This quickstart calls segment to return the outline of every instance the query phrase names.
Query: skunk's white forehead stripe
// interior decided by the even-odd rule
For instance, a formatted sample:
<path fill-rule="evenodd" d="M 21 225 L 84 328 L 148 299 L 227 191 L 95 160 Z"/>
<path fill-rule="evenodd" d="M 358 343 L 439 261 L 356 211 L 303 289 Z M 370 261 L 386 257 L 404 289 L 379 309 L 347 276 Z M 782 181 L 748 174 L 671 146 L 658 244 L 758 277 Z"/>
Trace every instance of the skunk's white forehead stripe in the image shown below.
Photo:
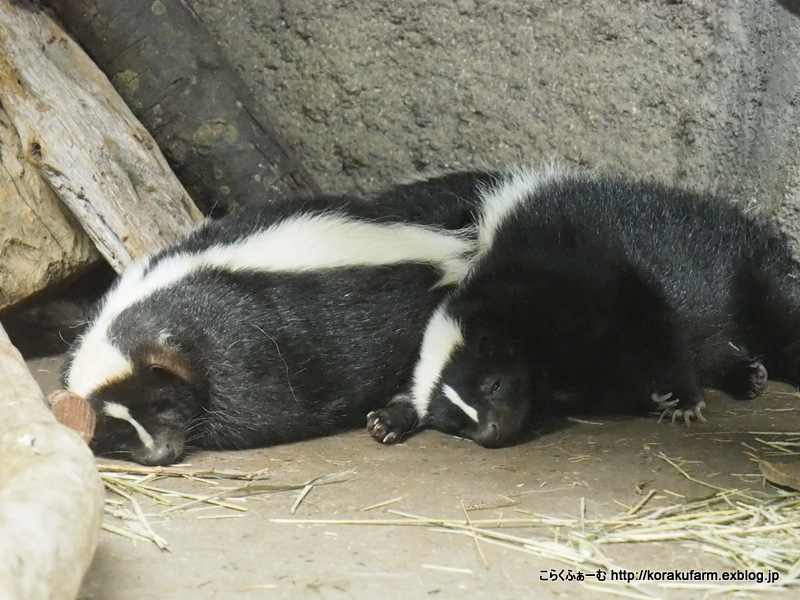
<path fill-rule="evenodd" d="M 431 395 L 441 377 L 443 369 L 453 352 L 465 342 L 459 323 L 448 314 L 446 305 L 442 304 L 436 310 L 429 321 L 423 336 L 419 358 L 414 371 L 412 389 L 412 400 L 418 415 L 422 418 L 426 415 Z"/>
<path fill-rule="evenodd" d="M 442 385 L 442 391 L 446 398 L 453 404 L 462 410 L 470 419 L 476 423 L 479 422 L 478 414 L 476 409 L 466 404 L 457 392 L 453 388 L 446 384 Z"/>
<path fill-rule="evenodd" d="M 110 381 L 130 375 L 132 371 L 132 364 L 108 339 L 107 330 L 115 317 L 138 298 L 141 291 L 144 273 L 150 261 L 149 256 L 130 264 L 112 289 L 104 298 L 102 307 L 97 318 L 90 326 L 80 340 L 72 359 L 67 376 L 67 386 L 69 390 L 85 398 L 101 386 Z"/>
<path fill-rule="evenodd" d="M 79 351 L 75 355 L 71 363 L 66 383 L 69 390 L 82 397 L 87 398 L 93 392 L 103 385 L 116 379 L 120 379 L 131 375 L 133 371 L 131 362 L 114 346 L 107 339 L 99 329 L 93 329 L 82 339 Z"/>
<path fill-rule="evenodd" d="M 567 170 L 553 163 L 546 163 L 538 168 L 511 169 L 503 173 L 498 182 L 491 186 L 486 186 L 479 191 L 481 198 L 481 213 L 479 218 L 478 239 L 478 256 L 484 255 L 492 246 L 496 232 L 500 226 L 515 210 L 522 203 L 540 188 L 564 176 Z"/>

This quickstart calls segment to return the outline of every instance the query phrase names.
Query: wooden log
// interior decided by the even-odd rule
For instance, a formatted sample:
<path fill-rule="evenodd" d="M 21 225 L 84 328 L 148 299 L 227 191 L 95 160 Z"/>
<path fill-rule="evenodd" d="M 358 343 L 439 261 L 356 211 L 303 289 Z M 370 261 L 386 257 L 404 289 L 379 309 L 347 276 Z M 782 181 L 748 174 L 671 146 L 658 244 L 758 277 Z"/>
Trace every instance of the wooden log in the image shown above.
<path fill-rule="evenodd" d="M 91 561 L 97 541 L 104 503 L 104 490 L 90 450 L 77 434 L 57 423 L 45 404 L 41 391 L 26 368 L 21 356 L 0 326 L 0 459 L 0 599 L 70 600 L 76 597 L 83 576 Z"/>
<path fill-rule="evenodd" d="M 33 166 L 25 161 L 20 141 L 5 112 L 0 107 L 0 312 L 42 291 L 85 271 L 101 259 L 91 241 Z"/>
<path fill-rule="evenodd" d="M 82 224 L 104 257 L 117 272 L 132 259 L 164 246 L 189 230 L 202 216 L 171 170 L 152 137 L 136 119 L 106 78 L 71 38 L 35 3 L 19 3 L 0 0 L 0 100 L 20 135 L 27 161 L 35 166 Z"/>
<path fill-rule="evenodd" d="M 143 124 L 152 132 L 176 173 L 204 213 L 222 214 L 239 205 L 266 198 L 273 199 L 305 195 L 318 191 L 318 187 L 287 145 L 270 125 L 267 115 L 236 71 L 218 50 L 216 43 L 183 0 L 159 0 L 155 2 L 121 2 L 117 0 L 49 0 L 49 4 L 67 28 L 106 74 Z"/>
<path fill-rule="evenodd" d="M 49 395 L 47 401 L 54 416 L 58 422 L 74 431 L 88 444 L 92 439 L 95 431 L 97 419 L 95 412 L 87 400 L 67 390 L 57 390 Z"/>

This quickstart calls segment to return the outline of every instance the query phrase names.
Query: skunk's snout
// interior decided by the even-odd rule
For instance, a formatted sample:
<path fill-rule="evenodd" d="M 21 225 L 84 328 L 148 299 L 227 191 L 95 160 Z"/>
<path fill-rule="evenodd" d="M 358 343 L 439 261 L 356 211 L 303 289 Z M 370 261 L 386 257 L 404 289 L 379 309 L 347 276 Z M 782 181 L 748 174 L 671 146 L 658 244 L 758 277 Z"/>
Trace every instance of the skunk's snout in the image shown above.
<path fill-rule="evenodd" d="M 479 425 L 474 438 L 474 441 L 480 445 L 489 448 L 494 448 L 502 445 L 502 439 L 499 424 L 494 420 L 490 420 L 487 422 Z"/>

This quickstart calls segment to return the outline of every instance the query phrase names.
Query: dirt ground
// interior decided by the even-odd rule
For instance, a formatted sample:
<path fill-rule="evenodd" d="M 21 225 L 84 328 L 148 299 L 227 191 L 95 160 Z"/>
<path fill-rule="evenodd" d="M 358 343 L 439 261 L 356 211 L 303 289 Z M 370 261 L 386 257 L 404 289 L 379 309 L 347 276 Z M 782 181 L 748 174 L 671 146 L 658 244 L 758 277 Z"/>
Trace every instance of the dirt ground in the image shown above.
<path fill-rule="evenodd" d="M 687 476 L 721 488 L 749 489 L 755 496 L 771 497 L 779 491 L 765 486 L 751 455 L 769 450 L 757 440 L 787 439 L 779 433 L 800 431 L 797 391 L 772 382 L 765 397 L 740 403 L 710 391 L 707 423 L 686 427 L 657 422 L 655 418 L 623 418 L 565 422 L 523 445 L 487 451 L 471 442 L 427 431 L 388 448 L 375 443 L 364 430 L 307 442 L 242 452 L 204 452 L 189 457 L 190 470 L 267 471 L 260 485 L 296 488 L 286 491 L 267 491 L 228 501 L 248 510 L 240 511 L 200 504 L 163 514 L 170 507 L 135 494 L 153 530 L 167 542 L 168 550 L 104 530 L 79 597 L 84 600 L 236 598 L 594 598 L 626 591 L 637 598 L 700 598 L 701 589 L 684 590 L 647 583 L 634 586 L 607 582 L 549 581 L 551 569 L 596 574 L 599 566 L 588 561 L 576 568 L 513 543 L 477 541 L 461 532 L 432 525 L 291 523 L 295 520 L 403 520 L 395 511 L 448 522 L 481 526 L 481 519 L 533 519 L 535 515 L 588 520 L 617 516 L 655 490 L 645 509 L 709 497 L 715 490 L 690 480 Z M 690 570 L 722 573 L 737 566 L 694 543 L 676 541 L 602 545 L 599 556 L 619 569 Z M 240 487 L 242 481 L 168 478 L 150 485 L 209 497 L 225 487 Z M 517 524 L 491 530 L 544 542 L 564 538 L 567 529 Z M 30 359 L 29 365 L 45 391 L 55 388 L 61 356 Z M 795 598 L 796 590 L 777 590 L 775 584 L 764 584 L 764 589 L 735 597 Z M 335 483 L 313 485 L 291 514 L 305 483 L 320 476 L 334 476 Z M 124 528 L 124 522 L 109 516 L 105 522 Z M 686 476 L 662 457 L 678 462 Z M 172 498 L 174 505 L 189 501 Z"/>

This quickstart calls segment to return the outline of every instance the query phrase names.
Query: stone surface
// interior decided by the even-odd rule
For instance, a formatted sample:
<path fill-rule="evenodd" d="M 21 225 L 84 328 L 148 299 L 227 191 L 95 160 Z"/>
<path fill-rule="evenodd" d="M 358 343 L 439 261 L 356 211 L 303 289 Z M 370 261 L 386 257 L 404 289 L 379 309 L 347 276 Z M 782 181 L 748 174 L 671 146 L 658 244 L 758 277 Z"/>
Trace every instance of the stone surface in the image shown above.
<path fill-rule="evenodd" d="M 546 155 L 574 162 L 604 165 L 630 173 L 717 191 L 777 216 L 797 242 L 800 225 L 800 19 L 771 0 L 698 0 L 639 2 L 616 0 L 509 2 L 498 0 L 361 2 L 354 0 L 313 0 L 289 3 L 279 0 L 190 0 L 192 6 L 266 106 L 273 122 L 326 191 L 371 190 L 420 171 L 535 161 Z"/>

